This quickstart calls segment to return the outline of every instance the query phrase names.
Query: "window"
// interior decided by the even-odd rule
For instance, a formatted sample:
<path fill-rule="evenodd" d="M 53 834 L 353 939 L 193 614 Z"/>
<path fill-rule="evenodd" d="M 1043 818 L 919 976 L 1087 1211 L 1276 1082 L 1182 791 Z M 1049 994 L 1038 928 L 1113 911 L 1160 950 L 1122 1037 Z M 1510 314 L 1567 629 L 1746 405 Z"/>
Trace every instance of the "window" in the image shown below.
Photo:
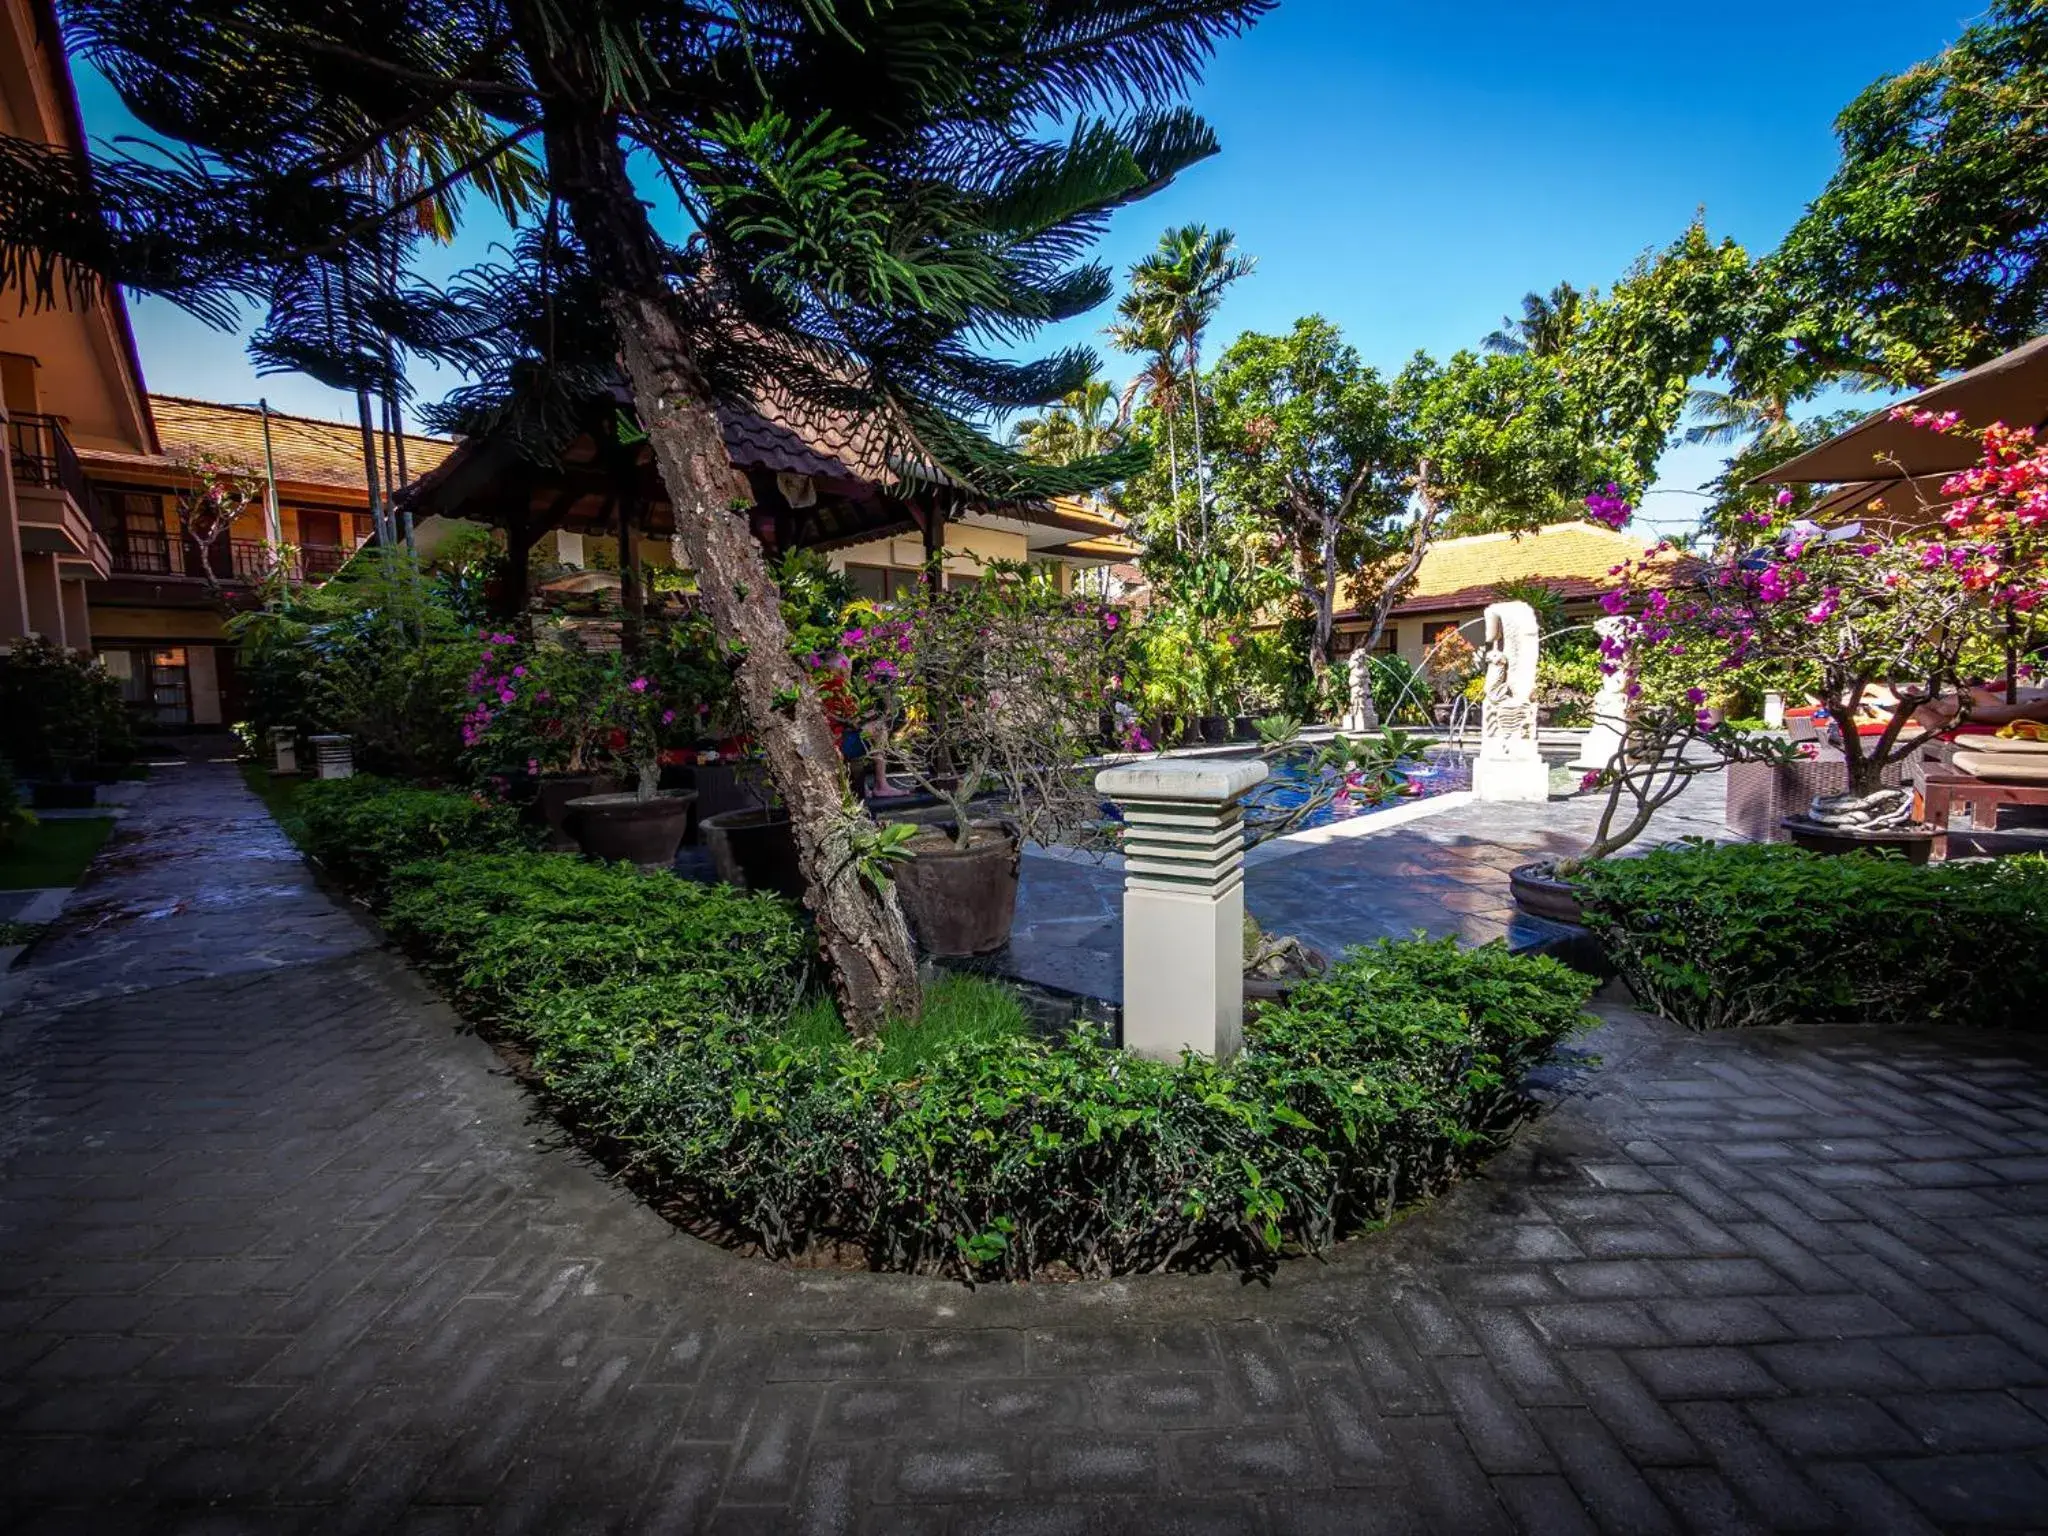
<path fill-rule="evenodd" d="M 149 692 L 146 708 L 153 719 L 162 724 L 186 724 L 191 722 L 191 690 L 186 650 L 182 647 L 168 647 L 147 652 Z"/>
<path fill-rule="evenodd" d="M 124 492 L 106 494 L 104 501 L 112 521 L 118 567 L 123 570 L 143 574 L 170 574 L 174 572 L 170 542 L 166 536 L 161 502 L 156 495 Z"/>
<path fill-rule="evenodd" d="M 844 573 L 852 587 L 856 596 L 871 602 L 886 602 L 889 596 L 889 569 L 882 567 L 848 564 L 844 569 Z"/>
<path fill-rule="evenodd" d="M 191 719 L 189 670 L 185 648 L 120 647 L 98 653 L 109 675 L 118 681 L 124 704 L 148 721 L 161 724 L 187 724 Z"/>
<path fill-rule="evenodd" d="M 978 585 L 982 579 L 979 574 L 957 573 L 949 573 L 946 579 L 946 584 L 949 589 L 965 589 L 972 588 Z"/>
<path fill-rule="evenodd" d="M 843 570 L 858 597 L 877 603 L 893 602 L 915 597 L 921 583 L 921 572 L 915 569 L 849 564 Z"/>
<path fill-rule="evenodd" d="M 338 512 L 300 509 L 297 514 L 300 546 L 339 547 L 342 542 L 342 517 Z"/>

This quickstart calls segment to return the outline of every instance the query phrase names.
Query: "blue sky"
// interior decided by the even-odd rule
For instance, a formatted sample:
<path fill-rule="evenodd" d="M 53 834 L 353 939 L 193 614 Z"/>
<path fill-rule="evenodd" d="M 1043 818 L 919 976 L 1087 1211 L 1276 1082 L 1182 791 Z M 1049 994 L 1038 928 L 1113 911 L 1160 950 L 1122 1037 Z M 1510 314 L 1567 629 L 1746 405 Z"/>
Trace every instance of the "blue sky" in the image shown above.
<path fill-rule="evenodd" d="M 1775 243 L 1833 168 L 1832 117 L 1868 81 L 1930 55 L 1978 13 L 1954 0 L 1741 0 L 1713 11 L 1636 3 L 1374 5 L 1358 0 L 1285 0 L 1266 22 L 1220 52 L 1194 102 L 1218 129 L 1224 152 L 1116 220 L 1100 251 L 1121 273 L 1168 226 L 1192 220 L 1231 228 L 1260 267 L 1230 298 L 1213 333 L 1212 353 L 1243 329 L 1284 329 L 1299 315 L 1319 311 L 1340 325 L 1369 361 L 1392 370 L 1420 347 L 1440 354 L 1477 343 L 1526 292 L 1563 280 L 1605 286 L 1642 250 L 1668 242 L 1702 206 L 1711 230 L 1762 250 Z M 243 402 L 265 394 L 276 408 L 339 419 L 353 414 L 349 401 L 297 375 L 258 377 L 238 344 L 157 300 L 133 305 L 140 352 L 153 390 Z M 1667 456 L 1647 519 L 1674 528 L 1691 523 L 1694 503 L 1680 493 L 1714 473 L 1717 451 L 1679 449 Z M 106 84 L 81 66 L 78 82 L 89 131 L 103 137 L 132 129 Z M 504 235 L 503 225 L 479 217 L 435 268 L 462 266 Z M 1046 345 L 1096 340 L 1103 314 L 1047 334 Z M 434 399 L 455 381 L 421 371 L 421 396 Z"/>

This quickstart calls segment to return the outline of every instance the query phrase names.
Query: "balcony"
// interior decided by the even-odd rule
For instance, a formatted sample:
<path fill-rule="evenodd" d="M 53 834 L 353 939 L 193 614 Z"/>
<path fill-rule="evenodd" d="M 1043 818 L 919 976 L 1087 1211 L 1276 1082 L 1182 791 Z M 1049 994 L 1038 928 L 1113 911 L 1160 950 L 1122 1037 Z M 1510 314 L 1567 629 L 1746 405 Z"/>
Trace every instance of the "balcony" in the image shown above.
<path fill-rule="evenodd" d="M 111 568 L 110 550 L 98 530 L 102 523 L 97 501 L 58 418 L 46 414 L 10 412 L 5 423 L 10 470 L 16 490 L 22 552 L 55 555 L 66 576 L 105 577 Z"/>
<path fill-rule="evenodd" d="M 202 579 L 209 564 L 216 580 L 225 585 L 250 585 L 266 578 L 275 567 L 273 548 L 263 540 L 232 539 L 213 545 L 204 564 L 199 546 L 188 538 L 131 529 L 124 531 L 112 555 L 112 568 L 118 575 Z M 322 581 L 343 565 L 354 551 L 340 546 L 310 545 L 298 547 L 285 572 L 293 583 Z"/>

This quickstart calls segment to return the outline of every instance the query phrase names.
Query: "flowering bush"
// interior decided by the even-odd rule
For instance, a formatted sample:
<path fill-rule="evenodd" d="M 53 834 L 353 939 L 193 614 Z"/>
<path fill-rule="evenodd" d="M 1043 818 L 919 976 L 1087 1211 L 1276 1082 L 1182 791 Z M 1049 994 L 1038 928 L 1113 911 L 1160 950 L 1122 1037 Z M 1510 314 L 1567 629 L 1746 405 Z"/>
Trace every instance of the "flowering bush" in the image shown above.
<path fill-rule="evenodd" d="M 679 625 L 650 632 L 641 656 L 591 650 L 567 635 L 529 644 L 503 632 L 482 634 L 480 659 L 468 682 L 468 707 L 462 718 L 463 745 L 486 771 L 585 772 L 609 767 L 634 777 L 643 796 L 654 793 L 662 748 L 674 736 L 694 732 L 709 710 L 710 679 L 725 676 L 695 625 Z"/>
<path fill-rule="evenodd" d="M 1792 498 L 1781 492 L 1774 508 L 1745 511 L 1740 529 L 1680 585 L 1646 590 L 1636 580 L 1604 599 L 1608 612 L 1625 615 L 1624 634 L 1606 641 L 1602 665 L 1629 671 L 1628 696 L 1666 706 L 1707 704 L 1701 663 L 1723 674 L 1757 664 L 1808 675 L 1829 719 L 1838 726 L 1851 799 L 1878 794 L 1887 768 L 1912 756 L 1968 706 L 1964 686 L 1993 653 L 2008 608 L 2039 601 L 2043 586 L 2041 551 L 2028 545 L 2048 503 L 2038 454 L 2029 456 L 2026 436 L 2000 428 L 1984 434 L 1984 463 L 1948 482 L 1961 499 L 1944 515 L 1887 527 L 1868 521 L 1827 529 L 1802 521 L 1780 526 Z M 1633 564 L 1623 574 L 1639 578 L 1647 567 Z"/>
<path fill-rule="evenodd" d="M 1096 815 L 1096 800 L 1077 772 L 1121 683 L 1116 643 L 1123 616 L 1089 599 L 1063 597 L 1043 578 L 1021 567 L 994 565 L 974 586 L 919 594 L 843 631 L 839 653 L 820 660 L 820 673 L 843 676 L 892 773 L 899 771 L 952 808 L 955 838 L 964 846 L 972 839 L 972 805 L 984 795 L 995 798 L 981 813 L 1000 812 L 1028 839 L 1047 843 L 1072 833 Z"/>

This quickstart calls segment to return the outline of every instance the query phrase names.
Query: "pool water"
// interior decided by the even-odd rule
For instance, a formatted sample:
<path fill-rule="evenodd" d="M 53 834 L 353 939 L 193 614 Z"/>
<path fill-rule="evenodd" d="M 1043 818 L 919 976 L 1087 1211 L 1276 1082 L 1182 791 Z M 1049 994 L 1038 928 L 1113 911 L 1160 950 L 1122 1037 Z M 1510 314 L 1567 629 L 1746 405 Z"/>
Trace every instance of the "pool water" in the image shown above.
<path fill-rule="evenodd" d="M 1402 781 L 1401 791 L 1389 799 L 1373 800 L 1356 794 L 1316 811 L 1289 830 L 1299 830 L 1360 818 L 1419 799 L 1470 788 L 1470 761 L 1460 754 L 1450 753 L 1418 760 L 1404 760 L 1396 769 Z M 1247 807 L 1254 821 L 1283 815 L 1315 795 L 1327 771 L 1318 772 L 1310 755 L 1280 757 L 1270 764 L 1269 778 L 1247 796 Z"/>

